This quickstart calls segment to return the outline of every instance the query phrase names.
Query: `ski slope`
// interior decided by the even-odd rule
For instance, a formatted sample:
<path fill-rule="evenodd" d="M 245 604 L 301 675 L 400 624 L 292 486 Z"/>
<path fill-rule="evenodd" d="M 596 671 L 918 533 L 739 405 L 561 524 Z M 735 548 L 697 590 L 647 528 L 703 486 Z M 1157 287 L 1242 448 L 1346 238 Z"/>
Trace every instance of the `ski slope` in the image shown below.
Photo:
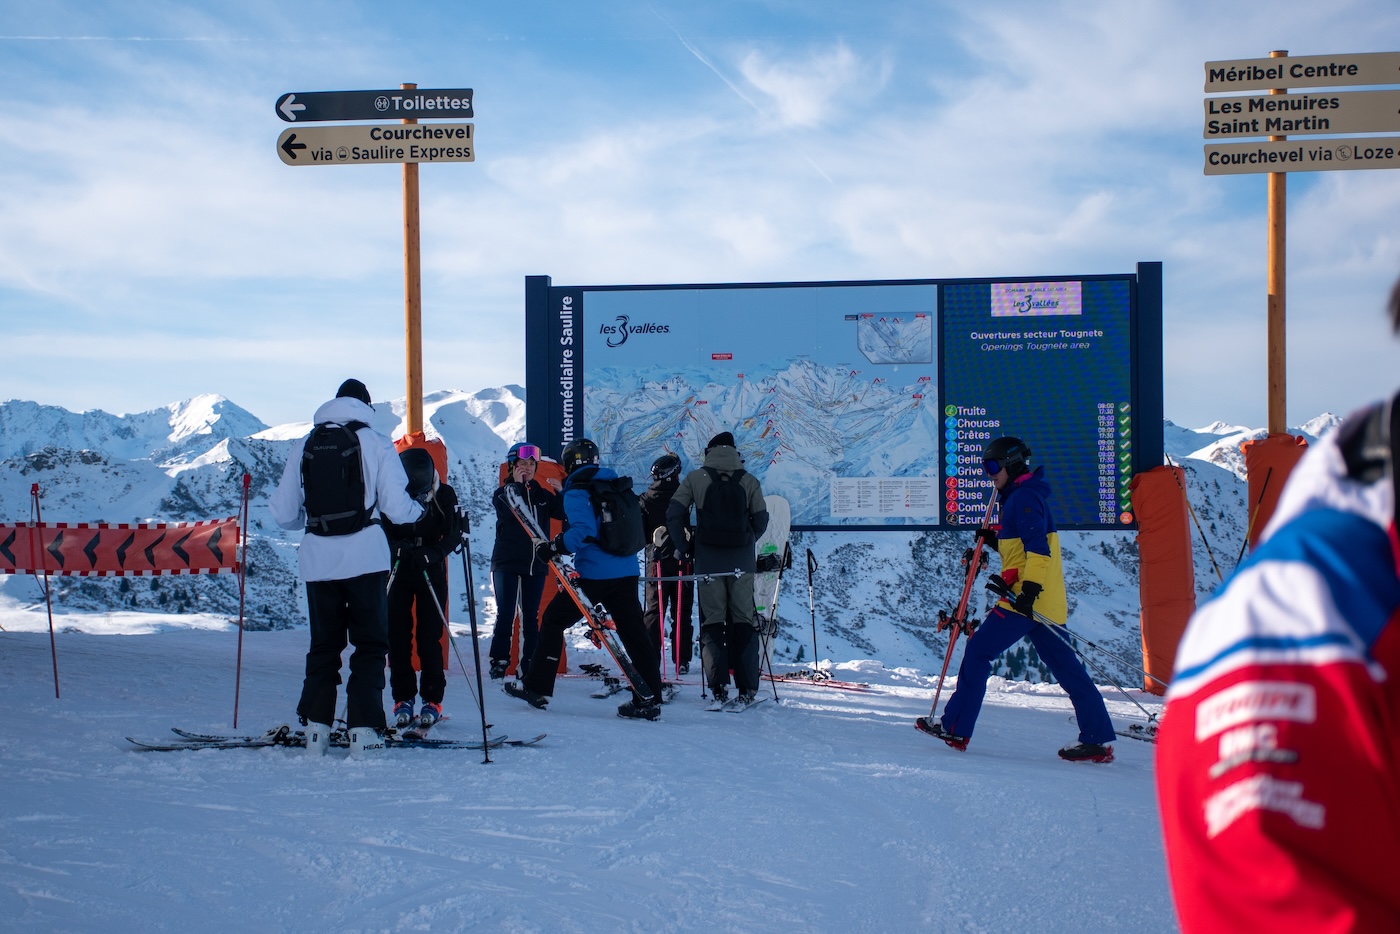
<path fill-rule="evenodd" d="M 837 664 L 836 676 L 871 684 L 869 694 L 782 684 L 779 698 L 737 715 L 704 711 L 697 684 L 687 685 L 656 723 L 619 720 L 610 701 L 591 700 L 589 679 L 561 678 L 551 709 L 539 712 L 487 685 L 487 712 L 497 731 L 521 738 L 549 732 L 538 747 L 495 750 L 488 766 L 475 751 L 391 750 L 380 760 L 310 759 L 293 749 L 136 753 L 122 737 L 170 738 L 169 727 L 228 733 L 233 709 L 236 632 L 219 616 L 65 612 L 56 617 L 61 698 L 56 698 L 43 608 L 0 607 L 0 700 L 11 728 L 0 737 L 0 912 L 6 930 L 193 930 L 613 932 L 920 931 L 1175 931 L 1154 800 L 1152 745 L 1122 739 L 1112 765 L 1066 764 L 1054 751 L 1075 736 L 1068 699 L 1057 686 L 993 680 L 970 751 L 955 752 L 911 728 L 928 709 L 933 686 L 927 674 L 867 660 Z M 239 732 L 259 732 L 294 716 L 307 638 L 302 629 L 245 633 Z M 452 716 L 434 735 L 463 738 L 479 735 L 479 721 L 454 657 L 445 707 Z M 1119 725 L 1142 716 L 1110 688 L 1104 694 Z M 573 663 L 604 659 L 571 641 Z M 458 648 L 471 666 L 470 637 L 456 625 Z"/>

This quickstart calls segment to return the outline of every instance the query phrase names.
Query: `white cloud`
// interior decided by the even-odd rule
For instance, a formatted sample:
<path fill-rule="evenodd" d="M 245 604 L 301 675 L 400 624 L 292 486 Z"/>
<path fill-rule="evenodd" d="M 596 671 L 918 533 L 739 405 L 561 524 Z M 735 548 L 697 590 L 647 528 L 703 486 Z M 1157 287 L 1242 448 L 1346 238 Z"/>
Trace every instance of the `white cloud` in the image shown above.
<path fill-rule="evenodd" d="M 839 43 L 830 49 L 797 59 L 775 60 L 763 51 L 756 49 L 750 50 L 739 63 L 739 70 L 752 87 L 759 91 L 770 105 L 779 124 L 786 127 L 812 128 L 832 123 L 835 116 L 848 108 L 847 99 L 856 91 L 862 98 L 871 94 L 883 80 L 883 76 L 860 60 L 845 43 Z"/>

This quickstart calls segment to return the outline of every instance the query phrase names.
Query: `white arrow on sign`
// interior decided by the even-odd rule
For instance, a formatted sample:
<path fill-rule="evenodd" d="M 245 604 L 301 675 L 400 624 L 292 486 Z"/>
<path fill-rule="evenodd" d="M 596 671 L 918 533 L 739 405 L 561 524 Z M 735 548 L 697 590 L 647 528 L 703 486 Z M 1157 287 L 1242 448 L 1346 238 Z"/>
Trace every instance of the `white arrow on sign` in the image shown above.
<path fill-rule="evenodd" d="M 305 105 L 297 103 L 295 103 L 295 94 L 293 93 L 288 95 L 281 103 L 278 108 L 287 120 L 294 122 L 296 119 L 296 113 L 305 110 Z"/>

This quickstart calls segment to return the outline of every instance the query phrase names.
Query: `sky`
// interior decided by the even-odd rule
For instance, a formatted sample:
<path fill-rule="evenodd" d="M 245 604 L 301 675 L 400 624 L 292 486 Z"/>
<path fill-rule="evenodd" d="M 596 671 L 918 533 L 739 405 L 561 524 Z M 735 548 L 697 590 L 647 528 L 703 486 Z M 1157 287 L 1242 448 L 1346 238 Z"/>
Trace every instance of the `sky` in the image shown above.
<path fill-rule="evenodd" d="M 424 385 L 430 391 L 524 384 L 524 276 L 551 275 L 556 284 L 798 281 L 1128 273 L 1142 260 L 1164 263 L 1166 417 L 1185 425 L 1265 423 L 1266 179 L 1202 175 L 1203 63 L 1214 60 L 1395 50 L 1400 8 L 1385 0 L 1248 2 L 1075 0 L 712 2 L 325 3 L 207 2 L 0 3 L 0 330 L 7 350 L 0 397 L 118 413 L 145 411 L 203 393 L 222 394 L 270 424 L 305 421 L 349 374 L 364 380 L 377 400 L 404 395 L 402 202 L 399 165 L 288 167 L 277 158 L 275 100 L 285 92 L 421 87 L 474 89 L 477 161 L 421 167 Z M 1383 301 L 1400 268 L 1400 175 L 1390 170 L 1293 174 L 1288 191 L 1289 424 L 1353 408 L 1394 388 L 1400 344 L 1389 336 Z"/>

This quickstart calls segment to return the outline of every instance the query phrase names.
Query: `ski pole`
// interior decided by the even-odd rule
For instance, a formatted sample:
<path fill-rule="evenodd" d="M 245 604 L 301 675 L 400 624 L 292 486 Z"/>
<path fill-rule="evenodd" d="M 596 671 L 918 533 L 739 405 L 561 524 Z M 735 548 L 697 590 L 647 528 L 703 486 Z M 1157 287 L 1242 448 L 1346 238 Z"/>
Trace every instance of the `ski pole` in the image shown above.
<path fill-rule="evenodd" d="M 1203 528 L 1191 503 L 1180 478 L 1175 472 L 1176 468 L 1169 455 L 1166 456 L 1167 463 L 1188 507 L 1191 516 L 1200 534 L 1210 560 L 1219 580 L 1223 583 L 1223 574 L 1216 560 Z"/>
<path fill-rule="evenodd" d="M 1061 624 L 1056 623 L 1032 608 L 1028 616 L 1037 623 L 1047 628 L 1062 641 L 1085 663 L 1097 672 L 1140 710 L 1147 718 L 1149 723 L 1155 721 L 1156 715 L 1148 712 L 1144 706 L 1129 694 L 1126 689 L 1105 670 L 1079 649 Z M 999 576 L 994 575 L 995 584 L 990 579 L 986 588 L 1004 599 L 1014 599 L 1015 595 Z M 1144 672 L 1149 677 L 1154 677 Z"/>
<path fill-rule="evenodd" d="M 770 616 L 761 633 L 761 644 L 763 655 L 761 661 L 766 660 L 769 678 L 773 691 L 775 704 L 780 703 L 776 687 L 777 679 L 772 666 L 771 649 L 771 637 L 776 634 L 778 623 L 777 609 L 780 596 L 783 571 L 792 565 L 791 545 L 785 541 L 783 554 L 779 564 L 777 583 L 769 612 Z"/>
<path fill-rule="evenodd" d="M 704 583 L 720 578 L 732 577 L 737 579 L 755 573 L 736 569 L 732 571 L 656 576 L 645 576 L 640 579 L 645 582 L 655 582 L 690 581 Z"/>
<path fill-rule="evenodd" d="M 1071 629 L 1066 625 L 1050 623 L 1057 626 L 1076 640 L 1084 643 L 1112 659 L 1157 682 L 1163 686 L 1169 688 L 1170 683 L 1154 675 L 1133 663 L 1117 655 Z M 1003 599 L 1014 602 L 1015 598 L 1014 592 L 999 575 L 992 575 L 985 588 Z"/>
<path fill-rule="evenodd" d="M 814 573 L 819 568 L 813 552 L 809 547 L 806 551 L 808 580 L 809 612 L 811 620 L 813 647 L 812 669 L 815 673 L 818 668 L 818 654 L 817 635 L 814 605 Z"/>
<path fill-rule="evenodd" d="M 455 636 L 452 632 L 444 611 L 433 589 L 431 579 L 426 569 L 422 569 L 423 578 L 427 585 L 430 598 L 442 622 L 462 672 L 474 701 L 480 706 L 481 700 L 472 684 L 456 642 Z"/>
<path fill-rule="evenodd" d="M 1037 618 L 1036 622 L 1048 628 L 1080 657 L 1087 664 L 1103 677 L 1146 716 L 1149 724 L 1156 720 L 1156 714 L 1149 713 L 1144 706 L 1129 694 L 1124 687 L 1120 684 L 1106 671 L 1076 647 L 1068 634 L 1058 631 L 1057 625 L 1042 618 Z"/>
<path fill-rule="evenodd" d="M 1249 520 L 1244 540 L 1237 558 L 1236 569 L 1241 563 L 1253 529 L 1255 521 L 1257 520 L 1259 509 L 1271 478 L 1273 468 L 1269 467 L 1259 495 L 1256 501 L 1255 508 Z"/>
<path fill-rule="evenodd" d="M 42 592 L 45 598 L 48 620 L 56 699 L 60 697 L 60 688 L 56 654 L 56 642 L 54 630 L 50 587 L 46 556 L 49 550 L 39 547 L 39 542 L 42 535 L 43 526 L 40 506 L 40 485 L 36 482 L 31 485 L 31 521 L 40 532 L 30 538 L 31 567 L 37 554 L 38 562 L 43 574 L 43 583 Z"/>
<path fill-rule="evenodd" d="M 665 631 L 665 607 L 664 592 L 659 581 L 655 586 L 655 598 L 657 610 L 658 642 L 660 649 L 660 677 L 665 681 L 667 659 Z M 655 563 L 656 573 L 658 577 L 662 574 L 659 554 Z"/>
<path fill-rule="evenodd" d="M 480 702 L 481 723 L 485 756 L 484 764 L 489 764 L 489 741 L 487 737 L 488 726 L 484 709 L 484 688 L 481 677 L 480 652 L 475 603 L 475 592 L 470 560 L 470 518 L 466 508 L 459 504 L 458 510 L 461 521 L 460 531 L 470 627 L 471 632 L 477 682 L 481 685 Z"/>
<path fill-rule="evenodd" d="M 393 563 L 386 585 L 386 593 L 390 592 L 391 590 L 400 566 L 400 560 L 397 556 Z"/>
<path fill-rule="evenodd" d="M 681 652 L 681 642 L 685 637 L 685 633 L 681 618 L 683 602 L 683 581 L 677 580 L 676 585 L 676 600 L 672 612 L 673 629 L 672 640 L 672 647 L 674 655 L 674 669 L 677 675 L 677 680 L 680 681 Z M 662 586 L 658 582 L 658 589 Z M 681 570 L 679 562 L 677 566 Z"/>

